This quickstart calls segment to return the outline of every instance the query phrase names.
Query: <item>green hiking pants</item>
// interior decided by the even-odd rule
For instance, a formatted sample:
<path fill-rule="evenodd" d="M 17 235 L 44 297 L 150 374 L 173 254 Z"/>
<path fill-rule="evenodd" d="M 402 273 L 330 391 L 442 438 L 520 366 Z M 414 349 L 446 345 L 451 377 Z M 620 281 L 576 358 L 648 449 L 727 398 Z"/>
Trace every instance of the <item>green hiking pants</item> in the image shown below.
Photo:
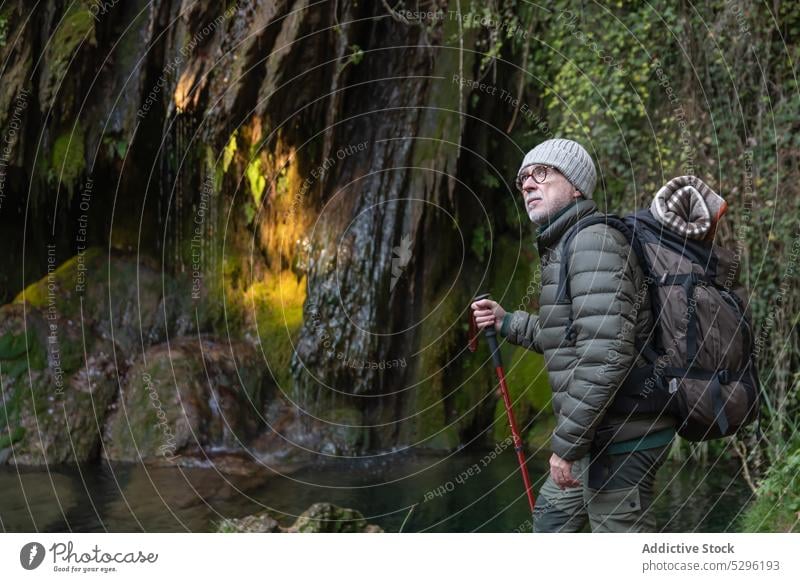
<path fill-rule="evenodd" d="M 579 532 L 589 520 L 593 532 L 652 532 L 656 529 L 655 518 L 649 510 L 653 500 L 653 485 L 657 471 L 666 458 L 670 444 L 619 454 L 588 455 L 574 462 L 572 473 L 582 486 L 561 490 L 549 475 L 538 495 L 534 511 L 533 532 Z"/>

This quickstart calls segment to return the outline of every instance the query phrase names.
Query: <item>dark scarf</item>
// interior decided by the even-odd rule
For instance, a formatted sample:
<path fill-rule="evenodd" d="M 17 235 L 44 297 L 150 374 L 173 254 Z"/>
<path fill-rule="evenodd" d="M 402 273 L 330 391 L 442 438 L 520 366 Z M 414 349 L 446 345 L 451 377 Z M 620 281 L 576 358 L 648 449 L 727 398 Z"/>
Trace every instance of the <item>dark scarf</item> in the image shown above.
<path fill-rule="evenodd" d="M 597 212 L 597 208 L 596 204 L 593 200 L 580 197 L 575 200 L 550 217 L 547 222 L 539 226 L 537 233 L 537 245 L 541 254 L 546 248 L 550 248 L 555 246 L 561 238 L 563 234 L 583 217 Z"/>

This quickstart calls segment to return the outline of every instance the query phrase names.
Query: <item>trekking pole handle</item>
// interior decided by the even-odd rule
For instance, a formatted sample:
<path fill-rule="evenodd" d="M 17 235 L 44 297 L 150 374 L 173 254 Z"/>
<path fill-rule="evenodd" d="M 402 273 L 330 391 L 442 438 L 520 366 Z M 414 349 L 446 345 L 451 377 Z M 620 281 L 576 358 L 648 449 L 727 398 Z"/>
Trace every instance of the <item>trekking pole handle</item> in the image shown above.
<path fill-rule="evenodd" d="M 497 332 L 494 325 L 484 328 L 484 333 L 490 350 L 492 354 L 493 361 L 496 368 L 503 366 L 497 337 Z M 475 297 L 472 302 L 484 299 L 491 299 L 491 293 L 485 293 Z"/>

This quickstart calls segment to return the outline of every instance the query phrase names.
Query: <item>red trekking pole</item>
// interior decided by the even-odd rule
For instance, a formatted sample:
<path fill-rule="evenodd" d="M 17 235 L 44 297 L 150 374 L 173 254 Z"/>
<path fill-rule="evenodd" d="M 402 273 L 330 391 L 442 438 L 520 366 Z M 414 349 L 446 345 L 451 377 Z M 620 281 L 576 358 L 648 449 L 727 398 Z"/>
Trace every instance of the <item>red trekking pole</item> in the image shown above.
<path fill-rule="evenodd" d="M 526 466 L 526 462 L 521 439 L 513 413 L 497 339 L 497 333 L 494 326 L 485 327 L 484 333 L 491 352 L 503 399 L 510 426 L 513 441 L 531 511 L 533 513 L 535 504 L 535 500 Z M 469 350 L 474 353 L 477 348 L 477 335 L 478 331 L 472 311 L 470 315 Z M 485 293 L 474 298 L 473 302 L 484 299 L 490 298 L 490 293 Z"/>

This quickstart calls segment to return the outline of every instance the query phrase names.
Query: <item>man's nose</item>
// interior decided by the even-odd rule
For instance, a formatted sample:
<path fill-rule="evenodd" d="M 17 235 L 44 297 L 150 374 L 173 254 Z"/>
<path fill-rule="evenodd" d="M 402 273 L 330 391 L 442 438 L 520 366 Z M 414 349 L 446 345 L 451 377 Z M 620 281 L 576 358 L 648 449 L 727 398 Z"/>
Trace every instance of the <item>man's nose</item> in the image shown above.
<path fill-rule="evenodd" d="M 530 176 L 526 177 L 522 185 L 523 189 L 527 190 L 530 189 L 538 189 L 539 185 L 532 177 L 533 176 Z"/>

